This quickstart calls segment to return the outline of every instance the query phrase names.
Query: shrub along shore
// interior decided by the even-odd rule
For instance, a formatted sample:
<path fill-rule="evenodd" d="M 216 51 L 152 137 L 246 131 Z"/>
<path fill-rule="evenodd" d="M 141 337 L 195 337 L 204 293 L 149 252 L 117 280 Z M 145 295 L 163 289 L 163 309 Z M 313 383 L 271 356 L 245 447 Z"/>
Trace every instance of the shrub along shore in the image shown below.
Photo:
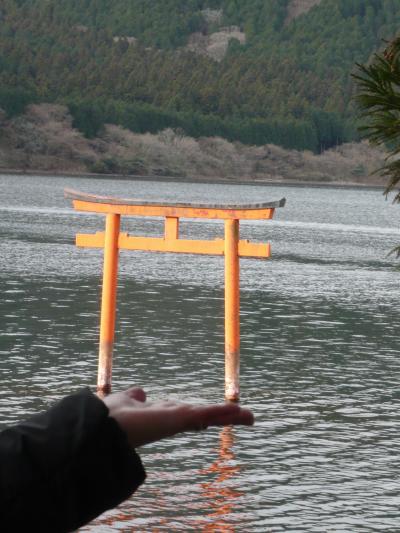
<path fill-rule="evenodd" d="M 86 138 L 73 124 L 73 119 L 66 106 L 50 104 L 34 104 L 27 107 L 25 113 L 9 119 L 5 113 L 0 114 L 2 133 L 0 140 L 0 172 L 5 173 L 27 174 L 115 176 L 140 179 L 169 179 L 190 181 L 197 180 L 209 182 L 311 184 L 342 184 L 366 186 L 384 186 L 384 180 L 372 172 L 383 165 L 384 152 L 365 143 L 346 143 L 317 154 L 307 151 L 288 150 L 272 144 L 256 145 L 246 145 L 217 137 L 192 138 L 184 134 L 181 130 L 168 128 L 156 133 L 135 133 L 120 126 L 108 124 L 101 128 L 94 138 Z"/>

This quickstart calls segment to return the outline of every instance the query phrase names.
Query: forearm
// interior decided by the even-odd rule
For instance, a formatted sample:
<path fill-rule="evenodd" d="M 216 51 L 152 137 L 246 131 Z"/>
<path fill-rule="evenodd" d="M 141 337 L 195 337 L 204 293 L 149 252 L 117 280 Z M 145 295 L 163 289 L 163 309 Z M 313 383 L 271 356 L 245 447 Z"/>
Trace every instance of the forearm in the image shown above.
<path fill-rule="evenodd" d="M 140 459 L 130 447 L 124 434 L 114 420 L 108 416 L 108 409 L 103 403 L 88 391 L 82 391 L 66 398 L 50 410 L 0 434 L 0 495 L 2 527 L 7 531 L 30 529 L 54 533 L 72 531 L 127 498 L 144 480 L 145 475 Z"/>

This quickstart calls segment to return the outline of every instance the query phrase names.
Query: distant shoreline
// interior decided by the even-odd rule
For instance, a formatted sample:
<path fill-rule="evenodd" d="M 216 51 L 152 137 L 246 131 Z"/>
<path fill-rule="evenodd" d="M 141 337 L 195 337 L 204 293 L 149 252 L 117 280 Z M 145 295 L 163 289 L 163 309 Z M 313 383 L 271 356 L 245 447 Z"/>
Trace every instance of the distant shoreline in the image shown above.
<path fill-rule="evenodd" d="M 88 139 L 72 127 L 72 119 L 66 106 L 51 104 L 30 105 L 16 123 L 13 119 L 5 121 L 0 142 L 0 173 L 29 176 L 40 175 L 81 177 L 107 179 L 167 181 L 272 186 L 290 186 L 358 188 L 384 188 L 386 181 L 375 173 L 384 165 L 385 157 L 384 151 L 365 142 L 342 144 L 318 154 L 307 151 L 290 150 L 271 144 L 256 146 L 234 143 L 218 137 L 196 139 L 178 134 L 173 130 L 167 129 L 155 134 L 139 134 L 108 123 L 99 137 Z M 42 141 L 32 149 L 31 140 L 37 137 Z"/>
<path fill-rule="evenodd" d="M 385 184 L 380 184 L 338 181 L 293 180 L 249 179 L 245 180 L 217 178 L 192 177 L 144 175 L 108 174 L 98 173 L 62 172 L 7 169 L 0 169 L 0 176 L 43 177 L 89 179 L 140 181 L 186 183 L 217 184 L 226 185 L 257 186 L 298 187 L 323 188 L 364 189 L 380 190 L 385 191 Z"/>

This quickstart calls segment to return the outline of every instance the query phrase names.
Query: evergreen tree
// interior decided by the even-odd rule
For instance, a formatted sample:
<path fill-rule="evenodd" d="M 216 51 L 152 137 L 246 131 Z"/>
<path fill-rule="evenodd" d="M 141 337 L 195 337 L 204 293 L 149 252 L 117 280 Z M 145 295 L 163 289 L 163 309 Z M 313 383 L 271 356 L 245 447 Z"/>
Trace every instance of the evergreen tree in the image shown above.
<path fill-rule="evenodd" d="M 358 73 L 354 75 L 358 85 L 358 91 L 356 99 L 360 107 L 364 124 L 360 128 L 363 134 L 373 143 L 386 147 L 388 154 L 385 164 L 380 171 L 382 175 L 388 179 L 386 194 L 394 192 L 394 202 L 400 203 L 400 161 L 399 157 L 400 151 L 400 38 L 396 38 L 387 46 L 383 52 L 375 55 L 369 65 L 358 65 Z M 393 250 L 400 258 L 400 246 Z"/>
<path fill-rule="evenodd" d="M 88 135 L 95 135 L 104 121 L 114 121 L 136 131 L 158 131 L 165 127 L 181 127 L 193 136 L 220 135 L 252 144 L 270 142 L 300 149 L 324 150 L 347 140 L 356 139 L 354 105 L 352 101 L 354 86 L 350 74 L 355 62 L 364 63 L 381 46 L 382 38 L 390 39 L 400 25 L 400 4 L 395 0 L 323 0 L 307 13 L 289 22 L 287 18 L 288 0 L 113 0 L 70 0 L 66 2 L 45 2 L 41 0 L 2 0 L 0 8 L 0 83 L 3 104 L 9 114 L 21 112 L 26 104 L 33 101 L 68 102 L 74 117 L 74 124 Z M 217 26 L 207 21 L 204 9 L 221 9 L 223 26 L 236 25 L 246 32 L 246 44 L 232 43 L 224 60 L 220 62 L 185 50 L 188 36 L 195 31 L 206 33 Z"/>

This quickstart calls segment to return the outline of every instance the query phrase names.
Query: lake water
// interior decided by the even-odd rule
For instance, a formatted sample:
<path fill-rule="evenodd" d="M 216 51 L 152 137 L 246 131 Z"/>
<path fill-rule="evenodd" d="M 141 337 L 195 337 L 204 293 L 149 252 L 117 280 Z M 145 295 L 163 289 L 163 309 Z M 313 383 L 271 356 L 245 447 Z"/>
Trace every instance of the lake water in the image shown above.
<path fill-rule="evenodd" d="M 104 217 L 74 212 L 63 196 L 64 186 L 95 193 L 173 200 L 258 201 L 287 198 L 287 206 L 277 210 L 273 221 L 242 223 L 241 238 L 272 242 L 272 260 L 241 259 L 241 402 L 255 411 L 256 425 L 252 428 L 230 428 L 180 436 L 142 449 L 141 455 L 148 471 L 148 480 L 134 497 L 81 530 L 87 532 L 139 531 L 306 532 L 400 531 L 400 347 L 398 342 L 400 302 L 398 261 L 386 254 L 400 242 L 400 208 L 385 200 L 380 190 L 224 185 L 39 177 L 0 176 L 1 354 L 0 420 L 2 428 L 48 405 L 60 397 L 83 386 L 96 386 L 100 278 L 102 266 L 102 251 L 75 248 L 74 233 L 101 231 Z M 121 255 L 113 381 L 114 390 L 133 384 L 143 385 L 150 399 L 169 397 L 186 401 L 223 401 L 223 258 L 123 251 Z M 223 224 L 212 221 L 184 221 L 181 234 L 190 238 L 213 238 L 223 235 Z M 162 235 L 162 221 L 130 218 L 123 229 L 139 235 Z"/>

